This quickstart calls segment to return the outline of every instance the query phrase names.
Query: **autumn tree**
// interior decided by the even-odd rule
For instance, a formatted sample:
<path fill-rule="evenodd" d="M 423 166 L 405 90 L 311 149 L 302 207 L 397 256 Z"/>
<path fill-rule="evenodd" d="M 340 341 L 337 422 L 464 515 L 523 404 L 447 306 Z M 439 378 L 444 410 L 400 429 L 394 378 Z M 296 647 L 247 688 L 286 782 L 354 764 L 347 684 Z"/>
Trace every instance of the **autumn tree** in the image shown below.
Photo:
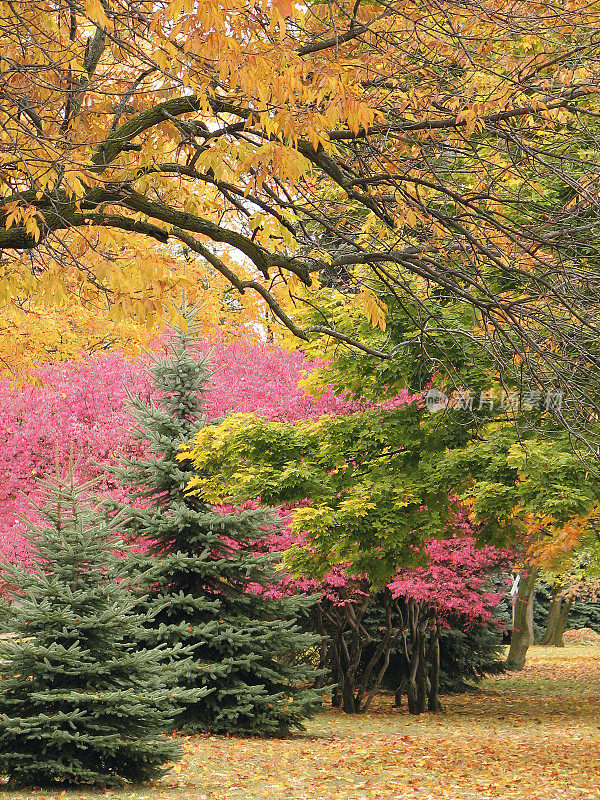
<path fill-rule="evenodd" d="M 525 608 L 535 580 L 536 559 L 531 546 L 544 537 L 560 548 L 596 506 L 600 493 L 599 482 L 552 413 L 553 395 L 544 395 L 539 385 L 524 392 L 508 373 L 496 373 L 474 338 L 460 342 L 451 330 L 474 330 L 473 313 L 440 299 L 428 303 L 432 328 L 428 344 L 413 333 L 417 303 L 410 308 L 387 292 L 385 317 L 386 333 L 395 355 L 383 362 L 367 361 L 343 351 L 306 381 L 316 392 L 331 384 L 336 391 L 349 393 L 364 409 L 348 415 L 277 424 L 246 415 L 232 415 L 219 426 L 200 431 L 191 452 L 200 475 L 191 482 L 203 498 L 241 501 L 259 496 L 264 504 L 303 503 L 293 511 L 292 530 L 306 535 L 305 547 L 289 551 L 293 567 L 314 576 L 325 574 L 330 565 L 348 563 L 352 574 L 366 575 L 375 586 L 385 586 L 397 571 L 413 565 L 427 538 L 445 538 L 458 501 L 468 508 L 480 542 L 513 546 L 530 577 L 522 579 L 510 655 L 512 665 L 522 665 L 529 642 Z M 365 320 L 365 333 L 371 340 L 379 333 Z M 429 404 L 430 397 L 444 399 L 439 406 Z M 347 325 L 352 315 L 339 318 Z"/>
<path fill-rule="evenodd" d="M 470 508 L 480 542 L 512 544 L 519 552 L 524 572 L 509 656 L 511 666 L 522 668 L 530 639 L 526 616 L 527 603 L 535 582 L 537 568 L 532 545 L 543 536 L 560 543 L 594 508 L 600 494 L 598 479 L 587 470 L 566 436 L 547 439 L 511 424 L 488 421 L 466 445 L 452 438 L 454 424 L 464 436 L 466 425 L 459 412 L 448 411 L 448 427 L 413 402 L 392 410 L 377 408 L 347 416 L 293 424 L 265 422 L 247 416 L 231 416 L 219 426 L 201 431 L 192 452 L 199 474 L 190 484 L 204 499 L 238 501 L 258 497 L 266 504 L 309 502 L 294 510 L 292 530 L 306 535 L 305 547 L 290 550 L 292 567 L 318 577 L 334 564 L 349 563 L 351 573 L 367 575 L 376 586 L 385 585 L 397 570 L 413 564 L 427 537 L 442 538 L 453 514 L 455 493 Z"/>
<path fill-rule="evenodd" d="M 148 355 L 131 358 L 118 349 L 98 352 L 78 360 L 39 364 L 32 370 L 29 381 L 19 387 L 9 380 L 0 381 L 0 553 L 7 559 L 24 561 L 30 545 L 21 535 L 25 527 L 20 515 L 28 512 L 28 499 L 39 500 L 37 478 L 52 475 L 57 458 L 61 469 L 67 469 L 71 450 L 77 453 L 75 475 L 80 480 L 98 479 L 97 494 L 123 500 L 126 494 L 108 470 L 120 457 L 147 454 L 147 441 L 136 441 L 132 434 L 133 421 L 128 406 L 128 393 L 149 400 L 156 396 L 148 372 Z M 289 352 L 278 347 L 243 339 L 235 341 L 215 336 L 197 343 L 195 354 L 199 358 L 210 350 L 214 370 L 205 400 L 208 417 L 220 417 L 233 410 L 251 411 L 274 421 L 348 413 L 356 407 L 327 389 L 318 399 L 306 394 L 298 385 L 300 378 L 309 376 L 320 363 L 308 360 L 300 351 Z M 165 353 L 169 333 L 155 342 L 154 353 Z"/>
<path fill-rule="evenodd" d="M 531 554 L 542 569 L 541 575 L 542 581 L 541 591 L 545 592 L 547 600 L 547 616 L 545 620 L 545 628 L 539 640 L 542 645 L 564 647 L 563 637 L 571 611 L 577 601 L 579 604 L 576 626 L 581 627 L 590 621 L 589 617 L 598 595 L 600 584 L 598 577 L 598 550 L 594 535 L 595 519 L 598 511 L 594 508 L 591 513 L 586 515 L 575 525 L 565 526 L 560 537 L 543 537 L 530 548 Z"/>
<path fill-rule="evenodd" d="M 424 565 L 399 569 L 386 586 L 374 591 L 367 576 L 339 581 L 339 571 L 331 571 L 337 582 L 327 575 L 321 586 L 324 598 L 317 609 L 316 621 L 330 644 L 323 660 L 330 666 L 333 680 L 337 683 L 334 699 L 348 714 L 367 710 L 374 696 L 383 687 L 394 690 L 396 705 L 400 704 L 402 695 L 406 693 L 409 712 L 413 714 L 442 710 L 439 696 L 441 671 L 453 672 L 456 682 L 465 679 L 477 654 L 469 653 L 462 664 L 442 663 L 440 641 L 452 626 L 454 635 L 468 635 L 471 629 L 490 622 L 500 596 L 491 588 L 490 573 L 503 562 L 504 554 L 494 547 L 478 547 L 472 537 L 458 534 L 446 540 L 430 539 L 424 546 Z M 459 650 L 454 641 L 454 653 L 450 644 L 444 655 L 456 655 Z"/>
<path fill-rule="evenodd" d="M 394 352 L 384 334 L 369 345 L 339 325 L 331 303 L 366 308 L 376 320 L 381 281 L 405 304 L 417 303 L 414 333 L 427 347 L 432 327 L 425 300 L 437 293 L 472 311 L 478 324 L 470 330 L 501 364 L 517 356 L 521 381 L 533 377 L 578 399 L 571 412 L 583 424 L 596 404 L 598 341 L 596 320 L 598 87 L 597 8 L 571 0 L 561 4 L 518 2 L 507 7 L 496 0 L 385 3 L 338 0 L 328 4 L 275 0 L 192 3 L 180 0 L 61 3 L 37 1 L 2 3 L 0 82 L 2 270 L 0 296 L 59 293 L 82 283 L 113 301 L 124 313 L 155 314 L 163 291 L 182 277 L 182 263 L 223 279 L 239 294 L 254 295 L 268 313 L 305 341 L 324 334 L 387 360 Z M 307 302 L 317 318 L 306 325 L 299 311 Z M 578 381 L 573 380 L 571 363 L 578 362 Z"/>
<path fill-rule="evenodd" d="M 600 489 L 597 477 L 590 473 L 567 437 L 550 424 L 544 428 L 543 415 L 538 415 L 539 431 L 525 430 L 517 425 L 492 425 L 486 433 L 486 441 L 472 443 L 452 453 L 442 467 L 440 475 L 464 492 L 463 498 L 470 497 L 475 516 L 484 522 L 484 530 L 491 526 L 512 530 L 513 540 L 518 548 L 521 577 L 516 603 L 513 629 L 507 665 L 519 669 L 523 667 L 527 650 L 533 639 L 532 607 L 535 585 L 541 568 L 551 558 L 569 556 L 580 542 L 586 530 L 589 517 L 595 510 Z"/>
<path fill-rule="evenodd" d="M 97 354 L 117 350 L 132 358 L 140 357 L 146 349 L 156 347 L 165 327 L 178 321 L 177 309 L 171 300 L 180 301 L 182 280 L 172 289 L 166 289 L 163 295 L 164 307 L 159 303 L 152 312 L 141 307 L 127 311 L 112 299 L 98 297 L 93 291 L 68 291 L 60 298 L 51 293 L 47 298 L 14 298 L 4 307 L 0 329 L 0 377 L 7 377 L 14 388 L 22 386 L 24 382 L 38 383 L 42 382 L 38 369 L 40 365 L 58 362 L 73 362 Z M 257 321 L 257 310 L 246 304 L 231 303 L 223 280 L 212 280 L 193 288 L 187 287 L 187 296 L 197 299 L 199 325 L 203 334 L 210 337 L 227 335 L 252 340 L 252 330 Z"/>

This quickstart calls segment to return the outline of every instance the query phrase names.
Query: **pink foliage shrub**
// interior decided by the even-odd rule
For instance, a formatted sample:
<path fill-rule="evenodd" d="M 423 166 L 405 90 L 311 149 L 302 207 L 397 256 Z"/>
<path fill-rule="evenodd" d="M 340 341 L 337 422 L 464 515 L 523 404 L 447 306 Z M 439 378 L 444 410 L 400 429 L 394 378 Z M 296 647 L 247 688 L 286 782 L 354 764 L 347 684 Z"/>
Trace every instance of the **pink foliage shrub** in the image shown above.
<path fill-rule="evenodd" d="M 424 549 L 427 557 L 427 565 L 399 571 L 389 585 L 393 598 L 402 597 L 424 603 L 435 610 L 437 621 L 443 623 L 450 616 L 463 616 L 472 622 L 488 622 L 491 618 L 493 609 L 500 601 L 500 595 L 489 588 L 489 572 L 506 562 L 507 554 L 491 546 L 478 547 L 472 536 L 463 534 L 442 540 L 432 539 L 426 542 Z"/>
<path fill-rule="evenodd" d="M 20 534 L 24 526 L 18 514 L 30 513 L 30 501 L 38 501 L 37 477 L 54 473 L 56 466 L 63 474 L 71 453 L 76 463 L 75 472 L 81 480 L 104 477 L 103 465 L 114 462 L 119 454 L 131 452 L 136 446 L 130 434 L 130 419 L 125 409 L 126 395 L 124 384 L 134 391 L 148 391 L 141 366 L 116 354 L 110 354 L 75 363 L 61 363 L 39 367 L 37 373 L 44 386 L 25 385 L 21 391 L 12 391 L 7 381 L 0 383 L 0 547 L 3 557 L 26 561 L 26 544 Z M 99 489 L 108 489 L 110 485 L 106 479 Z"/>
<path fill-rule="evenodd" d="M 429 539 L 424 546 L 425 565 L 400 570 L 388 584 L 393 598 L 412 599 L 434 610 L 436 621 L 443 625 L 451 616 L 463 616 L 472 623 L 484 623 L 492 620 L 494 608 L 501 602 L 501 594 L 490 586 L 490 573 L 495 570 L 507 569 L 511 562 L 511 553 L 492 546 L 479 546 L 474 537 L 474 532 L 463 509 L 453 523 L 454 534 L 448 539 Z M 340 564 L 333 567 L 321 580 L 285 574 L 277 585 L 272 587 L 255 587 L 255 591 L 265 591 L 272 596 L 301 593 L 319 593 L 326 599 L 337 605 L 355 603 L 365 596 L 366 577 L 349 573 L 349 565 Z M 283 529 L 269 540 L 271 552 L 282 552 L 297 544 L 302 544 L 302 538 L 291 534 L 290 514 L 283 512 Z"/>
<path fill-rule="evenodd" d="M 11 559 L 26 560 L 27 546 L 21 535 L 24 526 L 18 515 L 31 512 L 29 500 L 37 501 L 36 478 L 53 473 L 57 463 L 61 474 L 65 469 L 72 451 L 76 464 L 75 474 L 80 480 L 99 479 L 98 492 L 120 493 L 104 469 L 122 455 L 140 453 L 144 447 L 131 436 L 132 420 L 127 410 L 127 392 L 149 398 L 152 391 L 145 358 L 132 360 L 117 351 L 86 358 L 81 361 L 39 366 L 35 373 L 43 385 L 27 385 L 17 392 L 5 381 L 0 382 L 0 554 Z M 356 407 L 330 392 L 317 399 L 306 396 L 298 386 L 298 381 L 314 367 L 300 352 L 291 353 L 269 345 L 229 343 L 217 339 L 203 342 L 198 348 L 202 353 L 210 349 L 214 372 L 207 400 L 209 417 L 218 417 L 230 411 L 254 412 L 268 419 L 289 421 L 326 414 L 348 413 Z"/>

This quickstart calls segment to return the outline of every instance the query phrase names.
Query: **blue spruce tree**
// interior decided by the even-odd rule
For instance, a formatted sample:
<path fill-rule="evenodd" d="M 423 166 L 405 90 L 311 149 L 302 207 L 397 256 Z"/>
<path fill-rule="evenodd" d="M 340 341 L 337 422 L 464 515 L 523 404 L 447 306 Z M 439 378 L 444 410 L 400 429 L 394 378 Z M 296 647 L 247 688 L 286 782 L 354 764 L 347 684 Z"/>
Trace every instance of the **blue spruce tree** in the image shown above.
<path fill-rule="evenodd" d="M 174 673 L 172 659 L 164 646 L 140 652 L 138 645 L 143 618 L 133 610 L 140 599 L 129 590 L 131 561 L 114 551 L 123 544 L 106 524 L 105 515 L 86 498 L 89 485 L 77 486 L 71 474 L 67 480 L 45 481 L 46 503 L 37 509 L 41 524 L 29 523 L 33 567 L 6 564 L 2 575 L 10 589 L 12 602 L 0 625 L 7 636 L 0 638 L 0 775 L 8 778 L 10 788 L 80 784 L 95 787 L 117 787 L 162 776 L 168 763 L 182 756 L 176 742 L 160 734 L 173 728 L 173 719 L 180 709 L 175 696 L 190 698 L 186 692 L 173 692 Z"/>
<path fill-rule="evenodd" d="M 196 354 L 193 315 L 186 312 L 182 326 L 175 329 L 167 354 L 153 359 L 151 373 L 158 400 L 149 402 L 132 397 L 132 409 L 137 422 L 135 436 L 149 442 L 149 456 L 124 460 L 116 476 L 139 502 L 129 508 L 126 530 L 129 538 L 146 544 L 145 557 L 153 566 L 147 604 L 154 623 L 145 633 L 148 646 L 163 643 L 193 648 L 195 664 L 192 674 L 181 674 L 180 685 L 185 689 L 206 688 L 211 694 L 186 704 L 176 723 L 187 733 L 204 732 L 280 736 L 297 727 L 320 706 L 321 696 L 311 688 L 315 675 L 301 657 L 316 643 L 313 634 L 302 632 L 296 621 L 306 602 L 305 598 L 274 599 L 249 591 L 252 584 L 267 586 L 275 580 L 272 556 L 256 554 L 262 540 L 276 526 L 276 517 L 268 511 L 249 509 L 228 511 L 214 508 L 185 490 L 195 473 L 190 462 L 177 457 L 182 449 L 206 423 L 205 394 L 210 373 L 209 357 Z"/>

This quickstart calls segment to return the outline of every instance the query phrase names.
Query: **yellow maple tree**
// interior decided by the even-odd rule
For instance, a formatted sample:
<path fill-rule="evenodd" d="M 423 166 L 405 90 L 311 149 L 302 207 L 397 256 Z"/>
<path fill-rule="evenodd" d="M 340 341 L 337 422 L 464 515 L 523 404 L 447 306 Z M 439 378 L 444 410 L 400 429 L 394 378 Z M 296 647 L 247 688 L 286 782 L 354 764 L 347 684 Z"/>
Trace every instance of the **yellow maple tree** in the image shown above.
<path fill-rule="evenodd" d="M 161 0 L 1 1 L 0 29 L 3 45 L 0 64 L 0 299 L 61 296 L 79 285 L 108 299 L 115 316 L 153 320 L 163 306 L 165 289 L 183 279 L 186 254 L 192 254 L 241 294 L 259 319 L 275 319 L 303 341 L 325 334 L 361 349 L 361 339 L 340 333 L 323 308 L 322 321 L 305 327 L 295 309 L 308 302 L 321 308 L 322 285 L 334 285 L 385 334 L 382 307 L 373 296 L 372 281 L 386 282 L 401 297 L 439 292 L 476 310 L 483 333 L 502 345 L 502 358 L 518 356 L 538 369 L 540 342 L 560 339 L 589 356 L 598 333 L 590 288 L 596 282 L 597 236 L 590 220 L 598 201 L 597 117 L 600 76 L 596 62 L 599 5 L 575 0 L 512 3 L 406 0 L 393 3 L 335 0 L 329 4 L 283 0 Z M 558 348 L 544 350 L 543 369 L 557 372 L 569 359 Z"/>

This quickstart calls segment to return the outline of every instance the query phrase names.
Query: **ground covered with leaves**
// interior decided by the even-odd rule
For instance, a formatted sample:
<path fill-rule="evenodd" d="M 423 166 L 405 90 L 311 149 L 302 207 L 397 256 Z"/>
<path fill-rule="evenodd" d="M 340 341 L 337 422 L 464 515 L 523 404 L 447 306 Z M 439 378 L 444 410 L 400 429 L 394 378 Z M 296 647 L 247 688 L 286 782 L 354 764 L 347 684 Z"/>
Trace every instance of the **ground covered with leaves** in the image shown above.
<path fill-rule="evenodd" d="M 152 786 L 133 791 L 86 794 L 80 790 L 72 793 L 0 793 L 2 800 L 111 798 L 137 800 L 184 800 L 252 800 L 263 797 L 272 800 L 439 800 L 485 800 L 489 798 L 515 798 L 563 800 L 600 797 L 600 644 L 570 644 L 564 649 L 535 647 L 530 650 L 526 670 L 487 680 L 479 693 L 445 697 L 445 714 L 410 717 L 405 708 L 391 710 L 391 698 L 385 697 L 366 715 L 351 717 L 329 710 L 308 724 L 306 733 L 284 740 L 235 739 L 212 736 L 184 739 L 185 758 L 170 774 Z"/>

